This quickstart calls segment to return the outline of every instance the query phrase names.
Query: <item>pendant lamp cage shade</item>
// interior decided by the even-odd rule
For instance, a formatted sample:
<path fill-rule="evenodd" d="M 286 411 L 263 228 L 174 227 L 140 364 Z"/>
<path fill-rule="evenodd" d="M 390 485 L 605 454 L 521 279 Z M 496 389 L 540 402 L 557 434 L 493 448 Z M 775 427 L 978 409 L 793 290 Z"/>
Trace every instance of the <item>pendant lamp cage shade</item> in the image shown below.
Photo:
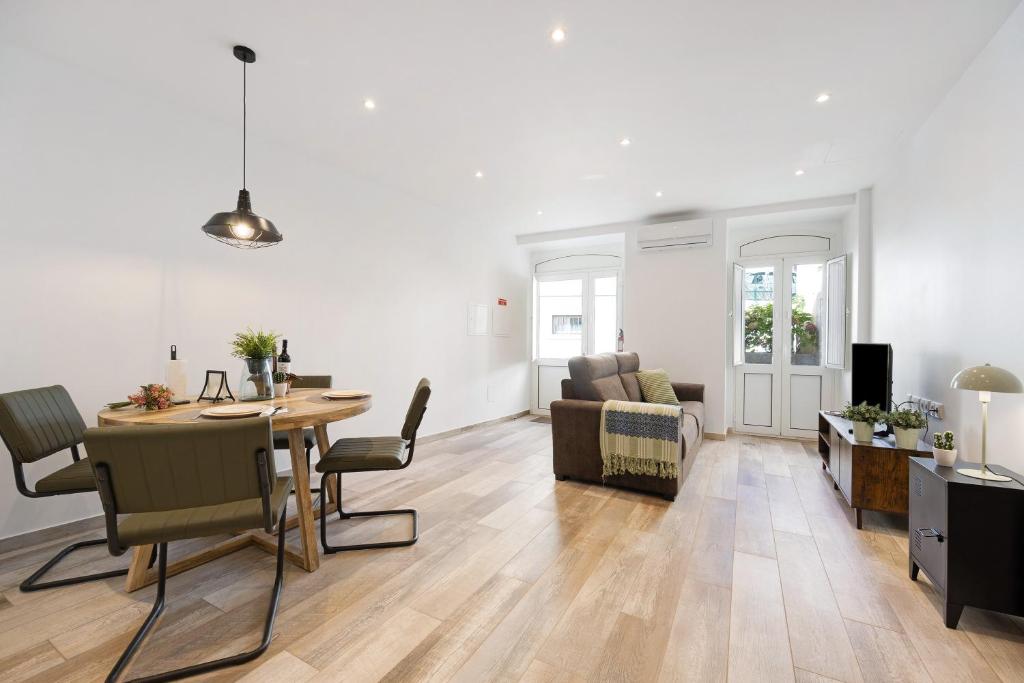
<path fill-rule="evenodd" d="M 211 217 L 202 228 L 203 232 L 215 239 L 236 248 L 253 249 L 272 246 L 282 241 L 283 237 L 271 221 L 252 212 L 250 193 L 246 188 L 246 170 L 247 116 L 246 97 L 247 93 L 246 66 L 255 61 L 255 54 L 250 48 L 243 46 L 234 46 L 233 55 L 243 63 L 243 123 L 242 188 L 239 192 L 236 208 L 232 211 L 218 212 Z"/>

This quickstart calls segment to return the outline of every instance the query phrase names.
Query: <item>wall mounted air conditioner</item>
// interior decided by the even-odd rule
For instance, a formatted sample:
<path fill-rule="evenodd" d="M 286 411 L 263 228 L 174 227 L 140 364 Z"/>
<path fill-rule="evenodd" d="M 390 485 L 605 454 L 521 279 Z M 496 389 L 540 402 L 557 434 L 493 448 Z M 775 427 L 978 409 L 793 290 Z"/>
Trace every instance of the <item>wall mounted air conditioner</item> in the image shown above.
<path fill-rule="evenodd" d="M 642 252 L 651 252 L 685 248 L 710 247 L 713 243 L 713 219 L 709 218 L 696 219 L 650 225 L 639 228 L 637 232 L 637 248 Z"/>

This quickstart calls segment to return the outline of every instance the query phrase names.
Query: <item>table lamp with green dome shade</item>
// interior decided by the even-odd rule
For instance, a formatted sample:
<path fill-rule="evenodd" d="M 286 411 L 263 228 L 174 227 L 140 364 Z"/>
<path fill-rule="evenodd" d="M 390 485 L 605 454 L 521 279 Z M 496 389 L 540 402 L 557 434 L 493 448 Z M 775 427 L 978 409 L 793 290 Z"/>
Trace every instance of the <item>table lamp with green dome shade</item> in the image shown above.
<path fill-rule="evenodd" d="M 966 368 L 957 373 L 951 381 L 951 388 L 978 391 L 982 409 L 981 464 L 981 468 L 958 468 L 957 472 L 965 476 L 991 481 L 1009 482 L 1012 478 L 997 474 L 988 469 L 986 456 L 987 442 L 988 408 L 992 392 L 1005 393 L 1020 393 L 1024 392 L 1021 380 L 1007 370 L 987 364 Z"/>

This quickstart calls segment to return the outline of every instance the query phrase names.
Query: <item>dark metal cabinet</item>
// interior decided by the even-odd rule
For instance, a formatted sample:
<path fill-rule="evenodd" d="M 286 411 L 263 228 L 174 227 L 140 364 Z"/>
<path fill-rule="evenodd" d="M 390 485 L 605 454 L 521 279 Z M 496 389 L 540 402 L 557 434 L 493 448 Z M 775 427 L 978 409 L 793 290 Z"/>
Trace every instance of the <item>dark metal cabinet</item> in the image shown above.
<path fill-rule="evenodd" d="M 939 467 L 932 459 L 910 458 L 909 478 L 909 559 L 910 579 L 915 580 L 922 569 L 943 597 L 945 626 L 955 629 L 964 606 L 971 606 L 1024 616 L 1024 508 L 1024 486 L 1016 482 L 987 482 L 958 475 L 954 468 Z M 1021 476 L 998 466 L 990 466 L 993 471 L 1022 480 Z"/>

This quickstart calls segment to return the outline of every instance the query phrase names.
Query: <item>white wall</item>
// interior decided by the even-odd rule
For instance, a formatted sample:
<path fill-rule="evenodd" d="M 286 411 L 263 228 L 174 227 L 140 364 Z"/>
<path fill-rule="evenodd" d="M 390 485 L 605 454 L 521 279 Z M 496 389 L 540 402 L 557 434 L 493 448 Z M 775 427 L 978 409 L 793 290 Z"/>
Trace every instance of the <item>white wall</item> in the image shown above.
<path fill-rule="evenodd" d="M 256 212 L 273 219 L 286 238 L 280 246 L 253 252 L 235 250 L 205 237 L 198 229 L 212 213 L 233 208 L 240 176 L 240 130 L 196 116 L 158 98 L 11 46 L 0 46 L 0 286 L 3 292 L 0 391 L 64 383 L 90 425 L 104 403 L 122 399 L 139 383 L 162 380 L 167 347 L 174 342 L 190 364 L 190 386 L 197 391 L 205 369 L 227 369 L 237 383 L 240 363 L 228 356 L 231 333 L 250 325 L 285 332 L 298 374 L 330 371 L 337 387 L 366 388 L 374 393 L 374 408 L 368 414 L 332 427 L 331 435 L 396 432 L 417 379 L 430 376 L 435 390 L 422 430 L 426 435 L 527 409 L 529 383 L 526 315 L 530 292 L 527 258 L 512 240 L 466 218 L 464 210 L 428 204 L 393 189 L 357 179 L 292 147 L 261 138 L 256 112 L 251 111 L 249 184 Z M 33 501 L 16 494 L 10 465 L 0 465 L 0 538 L 100 513 L 97 497 L 88 494 Z M 466 335 L 466 304 L 470 301 L 493 302 L 499 296 L 509 299 L 519 334 L 506 338 Z M 30 482 L 53 467 L 41 463 L 28 468 Z M 494 402 L 487 402 L 487 385 L 493 386 Z"/>
<path fill-rule="evenodd" d="M 856 203 L 844 217 L 842 227 L 842 251 L 848 256 L 847 337 L 846 363 L 836 390 L 836 405 L 840 406 L 852 400 L 851 343 L 870 341 L 872 266 L 871 251 L 872 189 L 864 189 L 857 192 Z"/>
<path fill-rule="evenodd" d="M 990 362 L 1024 377 L 1024 357 L 1021 353 L 1024 319 L 1021 315 L 1021 257 L 1024 252 L 1024 216 L 1021 199 L 1024 182 L 1024 90 L 1024 8 L 1017 9 L 916 134 L 911 137 L 886 176 L 875 185 L 873 221 L 872 340 L 894 345 L 894 391 L 898 399 L 912 392 L 947 403 L 947 421 L 932 425 L 957 431 L 959 445 L 973 460 L 979 456 L 980 418 L 976 393 L 948 389 L 950 378 L 962 367 Z M 990 410 L 989 459 L 1024 473 L 1024 395 L 994 395 Z"/>
<path fill-rule="evenodd" d="M 724 218 L 714 218 L 714 246 L 707 248 L 680 249 L 653 253 L 640 253 L 635 244 L 635 228 L 627 235 L 625 255 L 624 302 L 623 308 L 625 348 L 639 353 L 642 368 L 664 367 L 673 381 L 704 383 L 705 387 L 706 431 L 721 434 L 726 430 L 725 389 L 727 306 L 726 235 Z"/>

